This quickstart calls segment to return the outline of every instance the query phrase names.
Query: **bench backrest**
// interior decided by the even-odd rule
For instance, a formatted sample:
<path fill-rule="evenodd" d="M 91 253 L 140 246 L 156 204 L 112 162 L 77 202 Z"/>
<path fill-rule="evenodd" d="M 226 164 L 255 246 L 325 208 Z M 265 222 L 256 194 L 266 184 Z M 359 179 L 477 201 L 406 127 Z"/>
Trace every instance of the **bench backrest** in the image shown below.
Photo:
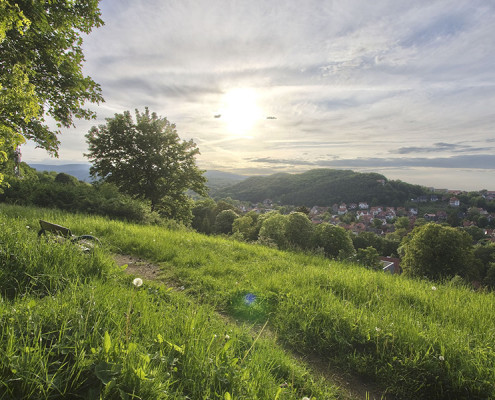
<path fill-rule="evenodd" d="M 43 220 L 39 220 L 42 231 L 53 233 L 68 238 L 72 236 L 72 233 L 69 228 L 64 227 L 60 225 L 54 224 Z"/>

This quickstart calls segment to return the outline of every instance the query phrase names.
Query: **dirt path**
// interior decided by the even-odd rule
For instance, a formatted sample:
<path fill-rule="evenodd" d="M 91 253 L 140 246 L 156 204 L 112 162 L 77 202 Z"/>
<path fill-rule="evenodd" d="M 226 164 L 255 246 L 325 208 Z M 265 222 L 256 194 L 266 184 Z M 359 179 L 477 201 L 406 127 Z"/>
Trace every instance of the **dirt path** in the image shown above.
<path fill-rule="evenodd" d="M 116 254 L 114 258 L 118 266 L 122 266 L 127 264 L 127 268 L 125 270 L 126 273 L 133 275 L 135 275 L 147 280 L 158 280 L 160 273 L 160 267 L 157 265 L 143 259 L 137 257 L 129 256 L 131 255 Z"/>
<path fill-rule="evenodd" d="M 349 374 L 346 374 L 330 365 L 324 360 L 316 356 L 302 357 L 291 352 L 293 356 L 307 365 L 316 376 L 321 376 L 340 387 L 348 399 L 358 400 L 393 400 L 393 397 L 383 395 L 371 384 L 367 384 L 358 378 Z M 158 280 L 160 276 L 161 272 L 160 266 L 138 257 L 120 254 L 117 254 L 113 256 L 118 266 L 122 266 L 127 264 L 126 273 L 138 276 L 146 280 Z M 222 318 L 228 319 L 233 323 L 237 323 L 234 319 L 221 313 Z M 271 334 L 266 328 L 265 334 Z"/>

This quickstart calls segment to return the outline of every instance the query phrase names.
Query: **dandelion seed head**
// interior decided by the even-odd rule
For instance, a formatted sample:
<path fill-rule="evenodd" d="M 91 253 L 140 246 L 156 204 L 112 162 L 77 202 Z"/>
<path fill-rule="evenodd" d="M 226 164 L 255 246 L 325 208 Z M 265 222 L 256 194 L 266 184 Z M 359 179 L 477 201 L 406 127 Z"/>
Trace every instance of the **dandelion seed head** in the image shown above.
<path fill-rule="evenodd" d="M 137 287 L 138 287 L 142 286 L 143 282 L 144 281 L 140 278 L 135 278 L 133 281 L 133 285 Z"/>

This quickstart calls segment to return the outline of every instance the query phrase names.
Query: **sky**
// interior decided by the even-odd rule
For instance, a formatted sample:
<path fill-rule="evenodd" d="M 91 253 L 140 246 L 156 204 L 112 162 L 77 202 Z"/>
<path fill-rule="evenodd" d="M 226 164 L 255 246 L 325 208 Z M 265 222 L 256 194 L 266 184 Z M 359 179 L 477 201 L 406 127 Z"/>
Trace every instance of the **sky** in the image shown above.
<path fill-rule="evenodd" d="M 105 26 L 94 30 L 84 41 L 85 64 L 83 71 L 101 85 L 105 103 L 89 106 L 99 114 L 97 120 L 76 122 L 76 127 L 62 131 L 59 160 L 50 159 L 47 153 L 29 144 L 23 146 L 23 162 L 71 163 L 88 162 L 83 155 L 87 148 L 84 136 L 92 125 L 102 124 L 115 114 L 147 107 L 176 125 L 179 136 L 185 140 L 193 139 L 200 151 L 197 162 L 201 169 L 223 171 L 252 176 L 283 172 L 297 173 L 316 168 L 333 168 L 382 173 L 388 178 L 432 187 L 467 190 L 495 189 L 495 2 L 484 0 L 374 0 L 270 0 L 141 0 L 103 0 L 100 5 Z"/>

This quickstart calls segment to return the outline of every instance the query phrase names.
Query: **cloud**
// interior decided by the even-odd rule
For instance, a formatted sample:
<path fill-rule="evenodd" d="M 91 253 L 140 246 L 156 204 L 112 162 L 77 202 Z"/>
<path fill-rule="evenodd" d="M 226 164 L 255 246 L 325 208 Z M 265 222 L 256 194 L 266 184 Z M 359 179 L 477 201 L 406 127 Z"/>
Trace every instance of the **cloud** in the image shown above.
<path fill-rule="evenodd" d="M 115 113 L 147 107 L 177 124 L 179 135 L 187 139 L 193 137 L 202 152 L 201 161 L 205 168 L 260 170 L 252 160 L 263 160 L 259 165 L 289 169 L 296 165 L 358 168 L 401 165 L 405 168 L 421 165 L 434 169 L 475 165 L 474 169 L 493 168 L 492 152 L 495 100 L 495 4 L 484 0 L 458 0 L 447 6 L 443 1 L 420 0 L 408 2 L 385 0 L 366 2 L 359 0 L 337 1 L 256 0 L 248 1 L 201 0 L 161 1 L 106 0 L 100 4 L 105 26 L 93 31 L 84 41 L 85 72 L 101 85 L 106 102 L 97 108 L 99 116 L 94 126 Z M 250 134 L 251 140 L 233 136 L 221 119 L 212 118 L 221 108 L 224 95 L 232 88 L 251 88 L 256 91 L 259 105 L 265 115 L 277 116 L 277 120 L 259 122 Z M 62 134 L 61 155 L 83 158 L 85 128 Z"/>
<path fill-rule="evenodd" d="M 247 160 L 251 163 L 278 164 L 314 167 L 363 168 L 371 168 L 375 167 L 380 168 L 426 167 L 433 168 L 443 168 L 495 170 L 495 155 L 485 154 L 483 155 L 468 155 L 438 158 L 425 158 L 421 157 L 411 158 L 367 158 L 345 159 L 323 160 L 315 161 L 292 159 L 259 158 Z"/>
<path fill-rule="evenodd" d="M 450 152 L 458 153 L 467 152 L 483 152 L 489 149 L 486 147 L 474 147 L 470 145 L 448 143 L 438 142 L 440 143 L 435 143 L 429 147 L 428 146 L 414 147 L 402 147 L 396 150 L 391 150 L 390 153 L 402 154 L 419 153 L 427 153 Z"/>

